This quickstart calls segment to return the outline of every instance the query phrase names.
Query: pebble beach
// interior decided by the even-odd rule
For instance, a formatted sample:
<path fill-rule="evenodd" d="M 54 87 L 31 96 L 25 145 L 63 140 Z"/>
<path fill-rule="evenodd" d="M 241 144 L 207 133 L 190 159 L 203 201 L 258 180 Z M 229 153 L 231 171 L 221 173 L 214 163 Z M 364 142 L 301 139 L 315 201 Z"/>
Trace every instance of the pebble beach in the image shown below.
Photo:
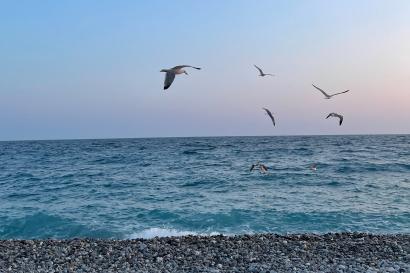
<path fill-rule="evenodd" d="M 0 240 L 0 272 L 77 272 L 145 272 L 149 273 L 162 272 L 267 272 L 271 273 L 284 272 L 410 272 L 410 234 L 384 235 L 376 235 L 364 233 L 331 233 L 322 235 L 308 234 L 282 235 L 266 234 L 227 236 L 196 236 L 166 237 L 147 239 L 119 240 L 78 239 L 60 240 Z"/>

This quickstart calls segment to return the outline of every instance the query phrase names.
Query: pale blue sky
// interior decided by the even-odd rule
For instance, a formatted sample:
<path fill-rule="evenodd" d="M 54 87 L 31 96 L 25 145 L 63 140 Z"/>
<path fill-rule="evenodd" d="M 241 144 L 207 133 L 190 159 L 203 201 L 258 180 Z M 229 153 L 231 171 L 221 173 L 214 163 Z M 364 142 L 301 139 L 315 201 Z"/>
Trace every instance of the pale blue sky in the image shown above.
<path fill-rule="evenodd" d="M 0 140 L 178 136 L 325 134 L 410 133 L 410 0 L 276 1 L 70 1 L 10 1 L 0 1 Z M 190 64 L 204 68 L 200 71 L 193 71 L 187 76 L 178 76 L 171 88 L 164 92 L 162 88 L 164 75 L 158 71 L 179 64 Z M 350 93 L 327 100 L 311 87 L 312 83 L 332 92 L 350 89 Z M 335 120 L 324 120 L 325 115 L 334 111 L 345 115 L 345 123 L 340 128 Z M 258 78 L 254 63 L 277 75 L 275 78 Z M 277 118 L 277 127 L 273 127 L 260 107 L 269 107 Z"/>

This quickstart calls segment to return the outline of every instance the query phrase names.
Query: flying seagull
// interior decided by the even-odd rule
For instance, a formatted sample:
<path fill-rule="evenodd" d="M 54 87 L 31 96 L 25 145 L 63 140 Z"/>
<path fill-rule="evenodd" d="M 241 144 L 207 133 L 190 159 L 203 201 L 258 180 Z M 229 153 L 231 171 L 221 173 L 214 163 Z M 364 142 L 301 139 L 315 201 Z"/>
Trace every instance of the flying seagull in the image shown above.
<path fill-rule="evenodd" d="M 265 74 L 262 70 L 262 69 L 255 65 L 254 64 L 255 68 L 259 71 L 260 74 L 258 75 L 262 77 L 269 75 L 270 76 L 275 76 L 272 74 Z"/>
<path fill-rule="evenodd" d="M 330 113 L 326 118 L 326 119 L 330 117 L 335 117 L 339 118 L 339 126 L 342 125 L 343 120 L 343 116 L 339 114 L 335 113 Z"/>
<path fill-rule="evenodd" d="M 316 165 L 315 163 L 311 165 L 310 168 L 312 171 L 316 171 L 317 169 L 317 163 Z"/>
<path fill-rule="evenodd" d="M 266 111 L 267 115 L 271 118 L 272 121 L 274 126 L 275 126 L 275 120 L 271 112 L 266 108 L 261 108 Z"/>
<path fill-rule="evenodd" d="M 329 99 L 336 95 L 337 95 L 349 92 L 349 90 L 345 90 L 345 91 L 329 95 L 330 94 L 328 94 L 320 88 L 312 84 L 313 88 L 314 87 L 322 93 L 325 97 L 325 99 Z"/>
<path fill-rule="evenodd" d="M 201 68 L 188 65 L 178 65 L 180 66 L 176 66 L 170 69 L 163 69 L 159 72 L 164 72 L 166 73 L 164 83 L 164 90 L 168 89 L 171 85 L 175 78 L 175 75 L 181 74 L 185 73 L 184 74 L 188 75 L 188 74 L 183 68 L 189 67 L 192 68 L 199 70 L 201 69 Z"/>

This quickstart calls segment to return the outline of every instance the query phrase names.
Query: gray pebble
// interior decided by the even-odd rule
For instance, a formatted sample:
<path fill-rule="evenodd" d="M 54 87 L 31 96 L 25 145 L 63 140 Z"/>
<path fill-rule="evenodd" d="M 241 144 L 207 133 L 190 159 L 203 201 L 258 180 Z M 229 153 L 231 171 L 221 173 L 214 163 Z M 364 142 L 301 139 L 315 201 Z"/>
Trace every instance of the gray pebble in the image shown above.
<path fill-rule="evenodd" d="M 152 273 L 179 272 L 183 273 L 266 272 L 270 273 L 287 272 L 343 272 L 371 273 L 386 272 L 399 273 L 410 272 L 410 235 L 377 235 L 361 233 L 337 233 L 319 235 L 311 234 L 281 235 L 269 234 L 230 236 L 191 236 L 164 238 L 125 240 L 107 240 L 85 239 L 57 240 L 0 240 L 0 273 L 14 273 L 27 272 L 31 273 L 50 272 L 91 272 Z"/>

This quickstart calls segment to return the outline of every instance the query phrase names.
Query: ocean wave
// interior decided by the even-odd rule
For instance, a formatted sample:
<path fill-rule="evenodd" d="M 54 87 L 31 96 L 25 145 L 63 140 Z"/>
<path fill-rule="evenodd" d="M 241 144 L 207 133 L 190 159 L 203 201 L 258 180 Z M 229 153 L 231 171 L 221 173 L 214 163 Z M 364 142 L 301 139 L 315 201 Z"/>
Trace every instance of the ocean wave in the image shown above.
<path fill-rule="evenodd" d="M 409 135 L 400 140 L 395 136 L 282 137 L 126 139 L 118 140 L 59 141 L 0 143 L 1 160 L 0 173 L 1 196 L 0 209 L 0 238 L 71 238 L 76 237 L 113 238 L 140 237 L 209 233 L 215 231 L 234 234 L 246 232 L 286 232 L 341 231 L 348 228 L 356 231 L 409 232 L 407 203 L 410 187 Z M 267 165 L 270 174 L 262 174 L 257 171 L 249 172 L 249 166 L 258 160 Z M 333 145 L 343 139 L 351 140 L 354 145 L 346 146 Z M 311 163 L 317 163 L 317 171 L 310 171 Z"/>
<path fill-rule="evenodd" d="M 356 164 L 351 164 L 342 166 L 336 169 L 340 172 L 348 173 L 361 172 L 365 171 L 366 172 L 397 172 L 406 171 L 410 170 L 410 164 L 398 163 L 354 163 Z"/>
<path fill-rule="evenodd" d="M 136 233 L 134 233 L 128 238 L 131 239 L 139 239 L 137 238 L 148 239 L 158 237 L 173 237 L 180 236 L 193 235 L 197 235 L 197 233 L 192 231 L 179 231 L 175 229 L 157 228 L 149 228 Z"/>
<path fill-rule="evenodd" d="M 192 231 L 183 231 L 175 229 L 169 228 L 160 228 L 155 227 L 151 228 L 145 229 L 139 232 L 134 233 L 129 236 L 128 239 L 149 239 L 157 237 L 175 237 L 191 235 L 210 236 L 219 235 L 223 234 L 218 232 L 200 233 Z"/>
<path fill-rule="evenodd" d="M 181 185 L 181 187 L 193 187 L 203 185 L 215 184 L 215 181 L 217 181 L 217 179 L 211 179 L 207 178 L 209 179 L 200 179 L 192 181 L 187 182 Z"/>
<path fill-rule="evenodd" d="M 199 150 L 186 150 L 182 152 L 182 154 L 189 155 L 195 154 L 199 154 L 198 151 Z"/>
<path fill-rule="evenodd" d="M 211 151 L 217 148 L 216 146 L 208 145 L 204 146 L 196 147 L 190 147 L 191 149 L 184 150 L 182 153 L 183 154 L 189 155 L 190 154 L 197 154 L 201 152 Z"/>
<path fill-rule="evenodd" d="M 126 162 L 125 160 L 125 156 L 121 155 L 113 155 L 115 156 L 111 156 L 100 158 L 98 158 L 92 161 L 92 163 L 107 164 L 118 163 L 122 163 Z"/>
<path fill-rule="evenodd" d="M 24 198 L 33 197 L 41 195 L 39 193 L 27 192 L 14 192 L 10 194 L 6 197 L 9 198 L 15 199 Z"/>
<path fill-rule="evenodd" d="M 195 142 L 193 143 L 189 143 L 183 144 L 180 146 L 185 147 L 191 148 L 208 149 L 215 149 L 218 147 L 216 146 L 211 144 L 205 143 L 199 143 Z"/>

